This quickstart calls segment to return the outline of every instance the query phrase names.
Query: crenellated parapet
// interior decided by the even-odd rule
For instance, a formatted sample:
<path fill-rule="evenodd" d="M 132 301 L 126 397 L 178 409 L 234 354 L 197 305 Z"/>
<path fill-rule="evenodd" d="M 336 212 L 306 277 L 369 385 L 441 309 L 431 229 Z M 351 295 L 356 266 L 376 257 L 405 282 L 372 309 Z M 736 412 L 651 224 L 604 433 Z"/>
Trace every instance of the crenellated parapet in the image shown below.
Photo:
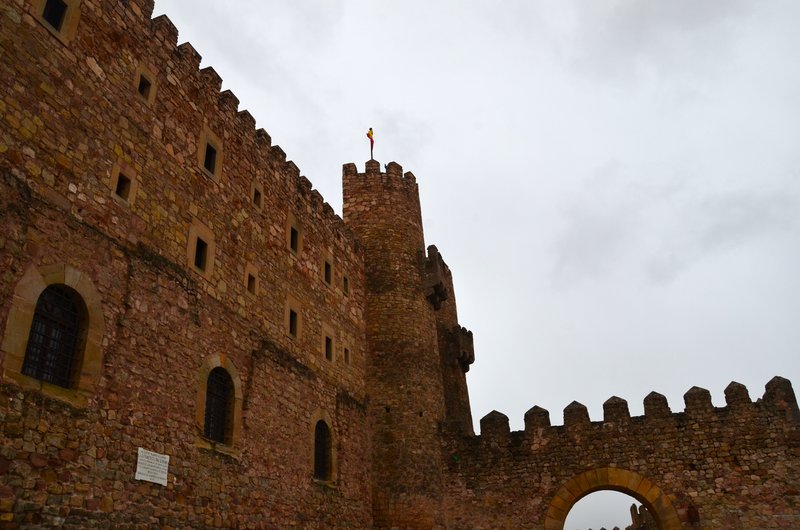
<path fill-rule="evenodd" d="M 154 247 L 168 247 L 177 242 L 159 240 L 161 235 L 185 229 L 170 225 L 164 211 L 188 212 L 212 230 L 216 238 L 231 218 L 235 229 L 255 215 L 247 209 L 254 180 L 264 189 L 265 200 L 274 202 L 268 210 L 285 217 L 286 205 L 293 204 L 292 212 L 309 232 L 319 232 L 319 238 L 342 242 L 351 262 L 359 259 L 356 239 L 348 228 L 279 146 L 273 145 L 269 133 L 257 127 L 255 118 L 249 111 L 239 108 L 240 100 L 231 89 L 222 89 L 223 79 L 212 66 L 201 67 L 202 56 L 190 42 L 178 43 L 179 31 L 166 14 L 152 18 L 154 0 L 132 0 L 124 2 L 109 2 L 81 10 L 74 39 L 67 48 L 51 46 L 49 35 L 38 26 L 8 29 L 41 41 L 41 60 L 61 63 L 61 80 L 75 96 L 62 102 L 57 98 L 47 98 L 56 115 L 69 116 L 66 105 L 82 106 L 81 125 L 86 137 L 98 144 L 82 147 L 68 144 L 60 148 L 69 158 L 71 149 L 97 153 L 97 159 L 63 160 L 62 165 L 74 175 L 87 178 L 84 182 L 49 177 L 41 184 L 40 168 L 34 169 L 34 188 L 47 186 L 76 205 L 72 208 L 93 224 L 103 223 L 108 215 L 104 200 L 87 200 L 84 206 L 78 197 L 108 196 L 108 175 L 115 170 L 111 164 L 130 168 L 139 190 L 136 204 L 114 213 L 122 219 L 112 228 L 122 237 Z M 45 151 L 65 138 L 72 123 L 50 123 L 52 140 L 36 131 L 43 144 L 39 153 L 36 145 L 27 146 L 43 161 L 54 157 Z M 203 167 L 203 152 L 207 140 L 215 149 L 220 168 L 210 177 Z M 143 104 L 137 91 L 140 74 L 147 78 L 147 104 Z M 181 243 L 170 251 L 175 261 L 182 261 L 185 249 Z M 29 91 L 33 96 L 40 85 L 47 86 L 47 80 L 33 80 Z M 106 54 L 103 42 L 113 42 L 114 53 Z M 104 93 L 104 98 L 79 99 L 93 93 Z M 64 53 L 76 59 L 62 62 L 59 58 Z M 22 147 L 9 145 L 11 155 Z M 21 108 L 37 108 L 22 101 Z M 316 267 L 316 259 L 305 267 Z M 398 169 L 391 165 L 390 174 Z"/>
<path fill-rule="evenodd" d="M 345 359 L 345 348 L 351 364 L 320 365 L 348 385 L 355 396 L 363 393 L 363 305 L 364 271 L 362 248 L 352 231 L 291 159 L 241 104 L 237 94 L 225 86 L 218 70 L 203 63 L 201 52 L 190 42 L 179 43 L 179 31 L 166 14 L 152 18 L 154 1 L 93 2 L 69 0 L 66 5 L 76 19 L 75 33 L 69 40 L 56 38 L 41 19 L 43 2 L 14 2 L 0 10 L 0 40 L 4 43 L 0 77 L 19 79 L 0 88 L 0 165 L 30 187 L 33 197 L 58 206 L 67 220 L 91 227 L 132 255 L 146 253 L 183 275 L 203 304 L 219 304 L 218 313 L 247 318 L 257 333 L 272 333 L 285 349 L 311 366 L 319 360 L 320 342 L 325 330 L 335 330 L 336 359 Z M 302 337 L 292 339 L 284 331 L 288 304 L 302 318 Z M 67 242 L 47 237 L 40 244 L 46 255 Z M 299 248 L 291 248 L 291 229 L 298 230 Z"/>
<path fill-rule="evenodd" d="M 571 508 L 584 496 L 598 490 L 615 490 L 631 495 L 659 521 L 659 528 L 679 530 L 693 528 L 781 528 L 797 526 L 800 470 L 800 422 L 797 417 L 798 406 L 790 381 L 777 376 L 767 383 L 763 396 L 753 402 L 744 386 L 733 381 L 725 390 L 726 406 L 714 408 L 709 391 L 695 386 L 686 392 L 682 412 L 672 412 L 664 395 L 653 392 L 644 399 L 645 415 L 631 417 L 627 402 L 615 395 L 603 404 L 603 421 L 591 421 L 586 406 L 574 401 L 563 410 L 563 425 L 552 425 L 548 411 L 536 405 L 525 413 L 525 430 L 510 432 L 508 417 L 494 410 L 480 420 L 481 435 L 462 434 L 444 441 L 450 470 L 448 493 L 458 526 L 469 527 L 491 519 L 489 526 L 561 530 Z"/>
<path fill-rule="evenodd" d="M 449 272 L 447 267 L 436 246 L 430 245 L 427 249 L 427 257 L 425 257 L 423 267 L 424 270 L 423 283 L 426 298 L 435 310 L 441 309 L 441 303 L 449 298 L 449 293 L 446 284 L 446 278 Z"/>
<path fill-rule="evenodd" d="M 644 399 L 645 415 L 632 418 L 626 401 L 616 396 L 610 398 L 603 404 L 604 416 L 602 421 L 591 422 L 586 406 L 574 401 L 563 410 L 563 426 L 551 426 L 549 411 L 536 405 L 525 413 L 525 431 L 511 434 L 508 417 L 497 411 L 493 411 L 480 420 L 482 434 L 476 437 L 483 445 L 505 446 L 518 445 L 520 437 L 531 441 L 577 435 L 584 437 L 613 431 L 615 437 L 624 434 L 635 438 L 640 432 L 666 428 L 665 422 L 670 423 L 672 429 L 702 429 L 703 425 L 717 423 L 741 428 L 741 423 L 756 423 L 768 420 L 772 425 L 783 421 L 788 428 L 800 428 L 797 402 L 790 381 L 777 376 L 767 384 L 764 395 L 755 402 L 751 401 L 746 387 L 736 382 L 731 382 L 725 390 L 726 407 L 714 407 L 708 390 L 694 386 L 684 394 L 684 411 L 672 413 L 664 395 L 653 392 Z"/>

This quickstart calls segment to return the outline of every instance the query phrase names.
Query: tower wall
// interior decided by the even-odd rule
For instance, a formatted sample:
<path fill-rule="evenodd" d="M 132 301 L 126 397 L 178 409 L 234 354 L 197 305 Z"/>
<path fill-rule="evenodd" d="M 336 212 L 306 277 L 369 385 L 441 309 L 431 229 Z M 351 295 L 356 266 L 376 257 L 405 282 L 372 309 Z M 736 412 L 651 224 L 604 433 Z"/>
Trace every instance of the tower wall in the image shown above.
<path fill-rule="evenodd" d="M 459 325 L 451 271 L 440 255 L 436 247 L 432 246 L 428 248 L 428 264 L 427 284 L 436 284 L 439 280 L 447 295 L 436 312 L 437 331 L 445 402 L 445 424 L 450 434 L 474 434 L 466 375 L 475 358 L 472 332 Z"/>
<path fill-rule="evenodd" d="M 400 165 L 391 162 L 383 173 L 377 160 L 366 163 L 366 173 L 358 173 L 354 164 L 345 165 L 343 170 L 344 218 L 362 244 L 365 262 L 365 318 L 366 322 L 368 417 L 373 437 L 373 516 L 375 526 L 431 528 L 442 525 L 441 500 L 442 465 L 439 429 L 445 413 L 438 347 L 436 316 L 430 299 L 426 298 L 424 241 L 417 183 L 412 173 L 403 174 Z"/>

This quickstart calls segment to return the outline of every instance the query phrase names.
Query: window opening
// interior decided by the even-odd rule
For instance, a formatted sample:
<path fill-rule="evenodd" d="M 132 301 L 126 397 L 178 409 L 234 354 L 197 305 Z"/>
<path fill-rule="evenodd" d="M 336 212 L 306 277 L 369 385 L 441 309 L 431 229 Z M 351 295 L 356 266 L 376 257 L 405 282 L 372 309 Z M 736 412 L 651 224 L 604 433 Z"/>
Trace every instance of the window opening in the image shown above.
<path fill-rule="evenodd" d="M 252 274 L 248 274 L 247 283 L 247 289 L 251 294 L 255 294 L 256 292 L 256 278 Z"/>
<path fill-rule="evenodd" d="M 149 98 L 150 92 L 152 85 L 150 81 L 143 75 L 140 76 L 138 87 L 138 93 L 147 100 Z"/>
<path fill-rule="evenodd" d="M 296 227 L 292 226 L 290 229 L 290 247 L 293 252 L 297 253 L 299 246 L 299 233 Z"/>
<path fill-rule="evenodd" d="M 343 293 L 346 295 L 350 294 L 349 293 L 349 280 L 347 276 L 343 276 Z"/>
<path fill-rule="evenodd" d="M 331 338 L 327 336 L 325 336 L 325 356 L 328 361 L 332 361 L 333 359 L 333 342 Z"/>
<path fill-rule="evenodd" d="M 315 427 L 314 471 L 314 478 L 320 480 L 327 481 L 331 480 L 331 435 L 329 427 L 323 420 L 319 420 Z"/>
<path fill-rule="evenodd" d="M 324 281 L 329 285 L 331 284 L 332 278 L 332 267 L 330 263 L 331 262 L 325 261 L 324 266 Z"/>
<path fill-rule="evenodd" d="M 345 364 L 349 365 L 350 363 L 350 351 L 348 348 L 344 348 L 344 358 Z"/>
<path fill-rule="evenodd" d="M 81 309 L 77 299 L 78 295 L 74 294 L 65 286 L 49 286 L 40 295 L 35 309 L 23 365 L 22 373 L 48 383 L 70 389 L 72 382 L 76 357 L 83 321 Z"/>
<path fill-rule="evenodd" d="M 121 172 L 118 176 L 117 183 L 115 189 L 115 194 L 122 199 L 127 201 L 129 197 L 131 189 L 131 179 L 124 175 Z"/>
<path fill-rule="evenodd" d="M 233 386 L 230 376 L 225 369 L 217 367 L 210 372 L 207 382 L 204 433 L 205 437 L 217 442 L 224 443 L 228 442 L 229 424 L 232 418 Z"/>
<path fill-rule="evenodd" d="M 215 172 L 216 161 L 217 151 L 210 143 L 207 143 L 205 152 L 204 163 L 204 167 L 209 173 L 214 174 Z"/>
<path fill-rule="evenodd" d="M 254 189 L 253 198 L 253 203 L 259 208 L 261 208 L 262 204 L 262 194 L 260 190 L 256 189 Z"/>
<path fill-rule="evenodd" d="M 62 0 L 47 0 L 41 17 L 52 26 L 55 30 L 60 31 L 63 25 L 68 5 Z"/>
<path fill-rule="evenodd" d="M 195 266 L 199 269 L 205 271 L 207 259 L 208 246 L 205 241 L 198 237 L 196 243 L 194 262 Z"/>
<path fill-rule="evenodd" d="M 293 337 L 297 337 L 297 331 L 298 327 L 297 314 L 294 310 L 290 309 L 289 312 L 289 334 Z"/>

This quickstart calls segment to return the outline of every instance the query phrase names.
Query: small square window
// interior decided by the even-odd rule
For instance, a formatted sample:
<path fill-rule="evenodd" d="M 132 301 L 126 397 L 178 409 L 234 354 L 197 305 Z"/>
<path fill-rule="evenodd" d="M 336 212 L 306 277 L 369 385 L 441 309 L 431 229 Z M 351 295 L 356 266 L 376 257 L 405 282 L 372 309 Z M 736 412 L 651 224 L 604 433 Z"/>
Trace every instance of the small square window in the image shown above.
<path fill-rule="evenodd" d="M 346 275 L 343 278 L 342 288 L 343 292 L 346 296 L 349 295 L 350 288 L 349 287 L 349 279 Z"/>
<path fill-rule="evenodd" d="M 138 92 L 144 99 L 148 99 L 150 95 L 151 87 L 152 89 L 152 84 L 144 75 L 140 75 L 138 86 Z"/>
<path fill-rule="evenodd" d="M 202 239 L 198 237 L 196 241 L 196 246 L 195 250 L 194 263 L 195 267 L 203 271 L 205 271 L 207 260 L 208 244 Z"/>
<path fill-rule="evenodd" d="M 123 200 L 127 201 L 130 195 L 131 187 L 132 182 L 130 178 L 121 173 L 118 176 L 116 185 L 114 193 Z"/>
<path fill-rule="evenodd" d="M 247 290 L 252 294 L 256 294 L 256 279 L 254 275 L 250 274 L 248 274 L 247 281 Z"/>
<path fill-rule="evenodd" d="M 324 280 L 326 284 L 330 285 L 332 280 L 332 267 L 330 262 L 326 261 L 324 263 Z"/>
<path fill-rule="evenodd" d="M 57 31 L 61 30 L 64 21 L 68 6 L 63 0 L 47 0 L 42 13 L 42 18 Z"/>
<path fill-rule="evenodd" d="M 253 195 L 253 203 L 256 207 L 261 208 L 262 206 L 262 194 L 260 190 L 256 188 L 254 188 Z"/>
<path fill-rule="evenodd" d="M 343 352 L 344 354 L 344 360 L 345 364 L 349 365 L 350 363 L 350 352 L 349 348 L 344 348 Z"/>
<path fill-rule="evenodd" d="M 299 248 L 299 232 L 296 227 L 292 226 L 290 229 L 290 249 L 295 253 L 297 253 Z"/>
<path fill-rule="evenodd" d="M 204 161 L 204 167 L 209 173 L 213 174 L 215 173 L 216 165 L 217 150 L 209 143 L 207 143 L 205 152 Z"/>
<path fill-rule="evenodd" d="M 290 309 L 289 312 L 289 333 L 291 336 L 296 338 L 298 333 L 298 315 L 294 310 Z"/>
<path fill-rule="evenodd" d="M 326 336 L 325 337 L 325 357 L 328 361 L 332 361 L 333 359 L 333 341 L 330 337 Z"/>

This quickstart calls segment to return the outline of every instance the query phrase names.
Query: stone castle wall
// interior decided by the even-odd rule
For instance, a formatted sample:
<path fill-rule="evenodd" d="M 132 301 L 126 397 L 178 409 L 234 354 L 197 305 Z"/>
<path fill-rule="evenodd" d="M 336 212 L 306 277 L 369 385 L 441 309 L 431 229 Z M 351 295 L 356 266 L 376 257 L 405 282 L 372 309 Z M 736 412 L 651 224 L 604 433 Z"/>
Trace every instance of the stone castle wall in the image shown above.
<path fill-rule="evenodd" d="M 663 529 L 794 528 L 800 527 L 800 420 L 791 384 L 777 377 L 755 404 L 741 385 L 728 386 L 726 408 L 713 408 L 707 390 L 688 391 L 685 412 L 672 413 L 662 395 L 647 396 L 644 417 L 631 418 L 625 402 L 614 397 L 605 404 L 604 422 L 590 422 L 586 408 L 575 402 L 564 410 L 564 426 L 551 426 L 548 412 L 534 406 L 526 415 L 524 432 L 509 432 L 507 417 L 495 412 L 481 420 L 481 436 L 474 435 L 465 375 L 474 359 L 472 333 L 459 325 L 451 273 L 435 246 L 425 246 L 416 178 L 394 163 L 368 162 L 363 173 L 350 163 L 343 168 L 344 222 L 238 103 L 189 43 L 177 45 L 177 30 L 165 16 L 152 19 L 152 0 L 64 0 L 67 16 L 58 30 L 42 17 L 47 0 L 0 0 L 0 227 L 0 528 L 60 527 L 267 528 L 510 528 L 561 529 L 569 509 L 584 495 L 603 488 L 627 492 L 644 505 Z M 48 285 L 65 285 L 81 296 L 87 323 L 81 342 L 83 354 L 74 385 L 65 389 L 24 375 L 21 368 L 38 297 Z M 223 443 L 204 436 L 205 381 L 215 368 L 224 368 L 233 380 L 232 421 Z M 170 456 L 167 486 L 134 479 L 138 447 Z M 321 421 L 331 429 L 330 477 L 314 478 L 315 425 Z"/>
<path fill-rule="evenodd" d="M 4 378 L 0 408 L 0 525 L 12 527 L 37 524 L 78 528 L 133 524 L 185 527 L 365 527 L 370 525 L 369 446 L 365 408 L 364 269 L 360 245 L 344 224 L 246 111 L 238 111 L 234 94 L 220 91 L 221 80 L 211 68 L 199 69 L 200 57 L 188 43 L 177 47 L 177 31 L 165 16 L 151 20 L 152 2 L 69 1 L 69 15 L 79 13 L 73 33 L 67 23 L 60 34 L 41 19 L 43 2 L 12 1 L 0 3 L 0 196 L 3 202 L 0 212 L 0 321 L 5 332 L 2 358 Z M 97 313 L 103 332 L 86 340 L 97 342 L 102 353 L 97 366 L 85 360 L 86 391 L 70 392 L 20 376 L 13 352 L 24 346 L 29 328 L 16 329 L 14 323 L 30 318 L 30 299 L 52 282 L 75 286 Z M 231 444 L 214 444 L 202 436 L 202 395 L 209 370 L 222 365 L 235 377 L 237 415 Z M 335 479 L 330 485 L 312 479 L 314 423 L 325 418 L 333 432 Z M 138 446 L 171 456 L 167 487 L 133 480 Z M 209 246 L 205 271 L 193 266 L 192 238 L 199 233 Z M 215 172 L 204 170 L 203 150 L 210 141 L 217 151 Z M 132 180 L 126 200 L 115 194 L 118 173 Z M 286 333 L 289 307 L 299 313 L 298 337 Z M 292 251 L 287 236 L 292 225 L 299 231 L 299 249 Z M 151 83 L 147 98 L 137 90 L 143 72 Z M 333 339 L 333 359 L 325 358 L 325 335 Z M 325 260 L 333 267 L 329 283 L 324 276 Z M 72 280 L 83 277 L 85 289 Z"/>
<path fill-rule="evenodd" d="M 525 414 L 525 431 L 509 432 L 508 417 L 494 411 L 482 419 L 480 437 L 452 437 L 445 446 L 449 457 L 448 526 L 452 528 L 523 528 L 560 530 L 571 507 L 585 495 L 604 488 L 619 491 L 637 498 L 658 521 L 661 529 L 696 528 L 709 529 L 797 528 L 800 524 L 800 458 L 800 433 L 797 404 L 789 381 L 777 377 L 768 383 L 763 398 L 752 402 L 745 387 L 733 382 L 725 391 L 727 407 L 713 408 L 709 391 L 695 387 L 685 394 L 685 411 L 672 414 L 663 395 L 652 393 L 644 400 L 645 416 L 630 417 L 626 401 L 613 397 L 604 404 L 604 421 L 591 423 L 585 406 L 574 402 L 564 410 L 564 426 L 551 426 L 548 411 L 535 406 Z"/>

